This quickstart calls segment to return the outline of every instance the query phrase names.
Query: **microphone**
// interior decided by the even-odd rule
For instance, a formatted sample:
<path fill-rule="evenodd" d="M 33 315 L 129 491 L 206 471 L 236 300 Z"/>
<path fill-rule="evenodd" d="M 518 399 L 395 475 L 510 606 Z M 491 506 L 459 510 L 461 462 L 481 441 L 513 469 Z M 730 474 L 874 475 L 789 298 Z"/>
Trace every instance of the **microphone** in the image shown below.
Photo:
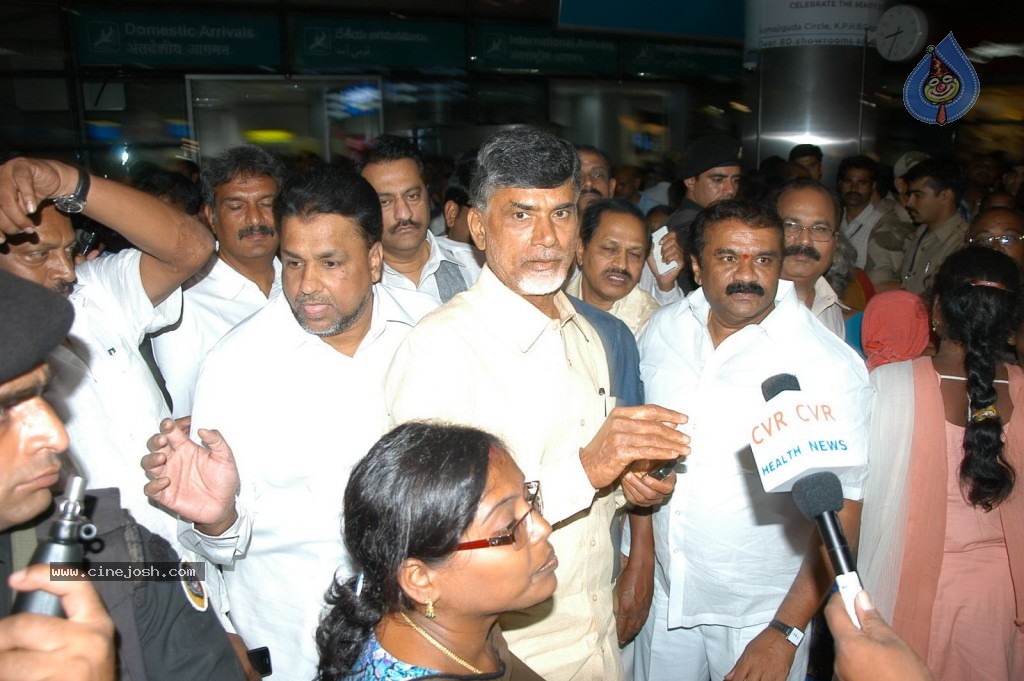
<path fill-rule="evenodd" d="M 854 624 L 860 629 L 860 624 L 854 608 L 854 597 L 863 588 L 856 572 L 856 565 L 837 514 L 843 507 L 844 503 L 841 484 L 837 476 L 829 471 L 821 471 L 802 478 L 793 485 L 792 492 L 794 501 L 802 514 L 808 519 L 816 522 L 819 533 L 828 553 L 836 578 L 837 585 L 847 611 Z"/>
<path fill-rule="evenodd" d="M 761 389 L 765 402 L 769 402 L 780 393 L 784 391 L 800 391 L 801 387 L 796 376 L 784 373 L 772 376 L 762 382 Z"/>

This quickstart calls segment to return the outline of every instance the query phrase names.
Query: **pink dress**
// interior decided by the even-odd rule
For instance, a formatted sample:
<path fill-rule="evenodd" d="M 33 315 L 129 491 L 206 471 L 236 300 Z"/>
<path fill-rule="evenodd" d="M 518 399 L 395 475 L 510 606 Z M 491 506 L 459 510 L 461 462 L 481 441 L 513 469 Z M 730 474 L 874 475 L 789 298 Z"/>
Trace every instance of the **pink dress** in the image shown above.
<path fill-rule="evenodd" d="M 1006 546 L 999 511 L 985 512 L 965 502 L 959 484 L 959 467 L 963 457 L 964 428 L 946 422 L 947 462 L 947 512 L 944 550 L 929 639 L 927 665 L 937 681 L 1024 681 L 1024 637 L 1014 624 L 1015 603 Z M 1010 422 L 1011 427 L 1020 424 L 1016 408 Z M 1018 485 L 1024 480 L 1024 471 L 1017 471 Z"/>

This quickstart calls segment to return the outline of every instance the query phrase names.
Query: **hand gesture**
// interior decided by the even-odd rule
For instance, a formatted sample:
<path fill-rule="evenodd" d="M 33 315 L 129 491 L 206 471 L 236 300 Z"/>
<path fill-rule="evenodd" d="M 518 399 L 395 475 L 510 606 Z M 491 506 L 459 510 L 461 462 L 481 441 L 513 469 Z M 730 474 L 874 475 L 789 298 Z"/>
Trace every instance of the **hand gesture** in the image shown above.
<path fill-rule="evenodd" d="M 675 262 L 680 266 L 662 274 L 658 274 L 658 264 L 654 262 L 654 253 L 652 249 L 649 259 L 651 271 L 654 275 L 659 287 L 663 291 L 671 291 L 676 284 L 676 280 L 682 269 L 684 262 L 684 254 L 679 244 L 676 232 L 671 230 L 660 240 L 662 260 L 664 264 Z"/>
<path fill-rule="evenodd" d="M 19 591 L 43 590 L 61 597 L 61 602 L 68 619 L 29 613 L 13 615 L 0 620 L 0 681 L 40 681 L 50 679 L 62 679 L 70 681 L 112 681 L 115 677 L 114 626 L 92 584 L 87 581 L 50 581 L 50 565 L 32 565 L 28 569 L 11 574 L 9 585 Z"/>
<path fill-rule="evenodd" d="M 198 434 L 204 445 L 194 443 L 174 420 L 164 419 L 160 425 L 160 432 L 146 441 L 149 452 L 140 463 L 150 481 L 144 489 L 147 496 L 181 517 L 211 530 L 199 529 L 209 534 L 218 534 L 231 525 L 235 518 L 234 498 L 238 491 L 239 477 L 232 451 L 218 431 L 199 429 Z"/>
<path fill-rule="evenodd" d="M 38 210 L 41 203 L 47 199 L 72 193 L 77 183 L 77 171 L 69 166 L 57 162 L 23 158 L 16 158 L 0 166 L 0 243 L 4 242 L 7 236 L 25 232 L 34 232 L 35 224 L 30 216 Z"/>
<path fill-rule="evenodd" d="M 580 455 L 583 466 L 593 487 L 601 489 L 615 482 L 632 463 L 639 460 L 664 461 L 681 458 L 689 454 L 689 437 L 675 429 L 676 425 L 686 423 L 687 417 L 680 413 L 655 405 L 644 405 L 633 407 L 618 407 L 613 409 L 591 442 L 583 448 Z M 671 476 L 662 482 L 646 477 L 643 482 L 633 486 L 633 492 L 645 487 L 658 493 L 670 493 L 675 481 Z M 629 473 L 627 477 L 639 478 L 635 473 Z M 631 490 L 624 485 L 628 497 Z"/>

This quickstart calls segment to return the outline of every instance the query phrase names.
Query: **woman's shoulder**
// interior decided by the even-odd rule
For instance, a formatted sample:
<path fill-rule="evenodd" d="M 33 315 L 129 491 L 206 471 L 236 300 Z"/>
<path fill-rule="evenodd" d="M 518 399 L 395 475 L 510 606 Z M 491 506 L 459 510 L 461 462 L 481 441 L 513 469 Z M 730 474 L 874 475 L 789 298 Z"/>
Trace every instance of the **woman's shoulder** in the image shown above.
<path fill-rule="evenodd" d="M 371 635 L 365 644 L 349 675 L 345 677 L 345 681 L 399 681 L 405 679 L 412 679 L 430 677 L 436 678 L 441 675 L 439 671 L 408 664 L 397 659 L 381 646 L 375 635 Z"/>

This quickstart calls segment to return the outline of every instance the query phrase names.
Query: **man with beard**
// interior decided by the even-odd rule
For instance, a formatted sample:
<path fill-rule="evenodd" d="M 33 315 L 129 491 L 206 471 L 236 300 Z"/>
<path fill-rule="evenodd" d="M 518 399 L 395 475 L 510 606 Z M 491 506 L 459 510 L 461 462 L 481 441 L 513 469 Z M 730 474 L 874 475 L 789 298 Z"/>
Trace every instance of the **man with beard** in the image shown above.
<path fill-rule="evenodd" d="M 172 414 L 176 419 L 191 415 L 194 391 L 201 364 L 216 342 L 235 325 L 262 307 L 280 288 L 280 263 L 277 258 L 278 234 L 272 215 L 272 205 L 284 173 L 283 165 L 272 154 L 252 145 L 233 148 L 205 161 L 201 176 L 205 215 L 218 241 L 217 251 L 203 269 L 184 283 L 182 313 L 177 322 L 152 337 L 153 351 L 172 401 Z"/>
<path fill-rule="evenodd" d="M 441 305 L 473 284 L 473 275 L 462 259 L 438 242 L 428 229 L 430 221 L 430 200 L 423 176 L 424 166 L 421 154 L 413 144 L 400 137 L 387 135 L 377 138 L 361 161 L 361 174 L 377 191 L 383 214 L 384 228 L 381 238 L 383 261 L 382 283 L 387 286 L 427 293 Z"/>
<path fill-rule="evenodd" d="M 635 336 L 639 336 L 650 317 L 659 306 L 652 296 L 637 286 L 650 249 L 650 240 L 642 214 L 632 203 L 618 199 L 606 199 L 591 203 L 583 213 L 580 223 L 580 240 L 577 255 L 578 274 L 570 280 L 565 289 L 567 293 L 611 314 L 624 322 Z"/>
<path fill-rule="evenodd" d="M 423 319 L 400 346 L 387 376 L 385 396 L 393 423 L 430 418 L 479 427 L 500 436 L 529 478 L 540 480 L 545 493 L 544 518 L 558 526 L 550 538 L 560 558 L 559 584 L 552 601 L 501 617 L 502 630 L 513 652 L 544 678 L 553 681 L 616 680 L 622 677 L 612 599 L 613 548 L 609 529 L 621 487 L 628 499 L 643 506 L 658 503 L 672 490 L 673 474 L 660 482 L 642 472 L 687 454 L 686 438 L 672 427 L 684 417 L 656 406 L 616 407 L 609 378 L 608 352 L 594 327 L 560 290 L 578 247 L 577 202 L 581 184 L 579 157 L 571 144 L 539 129 L 523 127 L 498 132 L 481 149 L 471 197 L 470 230 L 488 260 L 478 282 L 464 294 Z M 435 360 L 438 346 L 446 349 L 445 363 Z M 629 470 L 636 461 L 640 472 Z"/>
<path fill-rule="evenodd" d="M 821 184 L 809 178 L 796 178 L 776 192 L 773 203 L 783 225 L 785 237 L 784 259 L 781 278 L 793 282 L 797 297 L 819 321 L 841 338 L 845 339 L 844 307 L 824 276 L 832 265 L 836 244 L 836 226 L 839 210 L 835 197 Z"/>
<path fill-rule="evenodd" d="M 386 430 L 387 418 L 383 400 L 383 378 L 397 346 L 420 317 L 438 304 L 426 294 L 376 285 L 382 266 L 382 217 L 378 195 L 366 180 L 351 171 L 328 166 L 303 171 L 286 180 L 274 202 L 274 219 L 281 232 L 282 293 L 223 337 L 203 364 L 196 392 L 193 429 L 210 451 L 197 444 L 170 419 L 162 422 L 142 466 L 153 481 L 145 489 L 152 499 L 195 525 L 182 527 L 182 541 L 224 566 L 232 622 L 249 647 L 269 647 L 276 679 L 306 680 L 314 676 L 317 658 L 313 637 L 323 605 L 323 593 L 337 569 L 347 575 L 353 571 L 337 533 L 343 492 L 350 469 Z"/>
<path fill-rule="evenodd" d="M 866 439 L 872 394 L 863 361 L 841 340 L 818 323 L 796 296 L 793 284 L 779 280 L 783 262 L 784 230 L 779 217 L 755 203 L 726 199 L 701 212 L 694 223 L 688 248 L 700 287 L 683 302 L 656 311 L 640 342 L 641 372 L 649 401 L 686 413 L 694 450 L 670 500 L 653 514 L 657 563 L 652 613 L 637 639 L 634 679 L 685 681 L 804 680 L 808 645 L 803 633 L 833 581 L 816 531 L 800 517 L 788 494 L 764 494 L 749 448 L 749 427 L 765 414 L 762 381 L 778 374 L 794 374 L 805 394 L 825 399 L 847 420 L 849 450 L 862 464 L 840 474 L 847 502 L 839 515 L 852 545 L 856 546 L 862 482 L 866 473 Z"/>

